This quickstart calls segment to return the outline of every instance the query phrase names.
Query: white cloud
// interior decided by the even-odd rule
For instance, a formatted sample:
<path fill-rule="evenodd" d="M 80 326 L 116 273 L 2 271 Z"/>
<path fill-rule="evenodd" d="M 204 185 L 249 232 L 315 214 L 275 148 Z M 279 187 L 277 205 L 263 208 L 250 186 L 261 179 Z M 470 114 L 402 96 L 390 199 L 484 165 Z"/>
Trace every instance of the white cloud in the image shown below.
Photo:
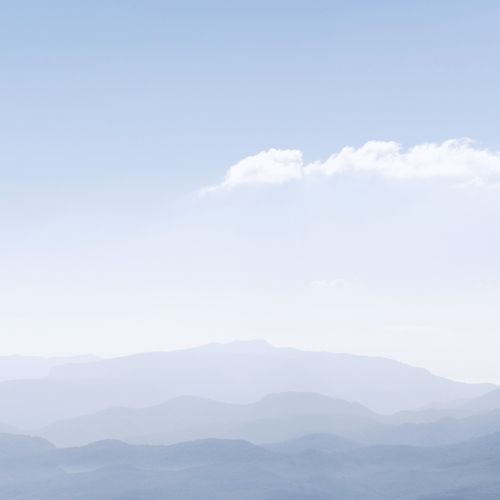
<path fill-rule="evenodd" d="M 334 175 L 349 171 L 361 171 L 374 172 L 387 177 L 407 179 L 412 178 L 427 178 L 438 177 L 465 178 L 490 176 L 500 174 L 500 154 L 475 148 L 471 140 L 467 139 L 454 139 L 439 143 L 425 143 L 414 146 L 405 152 L 399 144 L 394 142 L 370 141 L 359 148 L 345 147 L 338 153 L 331 156 L 325 162 L 305 167 L 307 172 L 319 172 L 329 175 Z"/>
<path fill-rule="evenodd" d="M 238 186 L 252 184 L 280 184 L 294 180 L 300 179 L 304 173 L 303 165 L 302 152 L 298 150 L 283 150 L 271 149 L 252 156 L 247 157 L 241 160 L 231 167 L 227 171 L 223 180 L 219 185 L 205 188 L 202 190 L 202 194 L 208 193 L 217 189 L 231 189 Z"/>
<path fill-rule="evenodd" d="M 310 164 L 304 164 L 302 154 L 299 150 L 281 150 L 273 149 L 242 159 L 228 170 L 222 182 L 218 185 L 203 189 L 202 193 L 222 189 L 231 189 L 239 186 L 253 184 L 281 184 L 302 179 L 308 176 L 333 176 L 351 172 L 368 173 L 396 179 L 418 179 L 447 178 L 466 183 L 470 181 L 487 185 L 500 182 L 500 153 L 477 148 L 470 139 L 453 139 L 439 143 L 423 143 L 404 150 L 400 144 L 390 141 L 370 141 L 358 148 L 347 146 L 324 161 L 317 161 Z"/>

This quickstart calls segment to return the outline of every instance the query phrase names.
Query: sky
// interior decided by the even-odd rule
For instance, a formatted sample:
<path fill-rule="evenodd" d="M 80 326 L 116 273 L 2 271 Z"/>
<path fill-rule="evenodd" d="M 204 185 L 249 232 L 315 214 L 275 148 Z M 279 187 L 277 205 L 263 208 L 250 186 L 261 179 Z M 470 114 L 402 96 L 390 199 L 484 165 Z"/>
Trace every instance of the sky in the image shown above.
<path fill-rule="evenodd" d="M 189 347 L 210 342 L 263 338 L 276 345 L 391 357 L 460 380 L 500 382 L 500 316 L 497 311 L 500 294 L 500 141 L 497 130 L 500 113 L 500 4 L 495 1 L 276 1 L 42 1 L 3 2 L 0 22 L 0 354 L 61 355 L 91 353 L 106 356 Z"/>

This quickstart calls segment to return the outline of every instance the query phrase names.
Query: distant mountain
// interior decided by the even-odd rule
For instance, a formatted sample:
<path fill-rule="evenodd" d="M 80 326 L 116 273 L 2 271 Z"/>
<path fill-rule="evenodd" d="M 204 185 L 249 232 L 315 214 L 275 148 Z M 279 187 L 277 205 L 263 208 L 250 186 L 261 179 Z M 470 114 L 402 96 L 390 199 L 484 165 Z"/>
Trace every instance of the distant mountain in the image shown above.
<path fill-rule="evenodd" d="M 18 429 L 13 426 L 8 425 L 0 423 L 0 433 L 7 434 L 14 434 L 18 433 L 19 429 Z"/>
<path fill-rule="evenodd" d="M 108 439 L 128 441 L 140 441 L 139 436 L 145 436 L 142 442 L 147 443 L 151 441 L 145 434 L 171 433 L 170 439 L 166 436 L 162 439 L 157 439 L 165 444 L 199 438 L 209 437 L 210 429 L 217 429 L 224 426 L 230 420 L 238 419 L 239 415 L 238 408 L 233 405 L 192 397 L 179 397 L 160 405 L 139 409 L 119 407 L 113 407 L 96 413 L 59 421 L 52 424 L 35 432 L 60 446 L 75 446 Z"/>
<path fill-rule="evenodd" d="M 68 357 L 41 357 L 13 355 L 11 356 L 0 356 L 0 382 L 8 380 L 26 379 L 43 378 L 47 376 L 54 367 L 67 364 L 76 364 L 94 362 L 99 360 L 98 356 L 87 355 Z"/>
<path fill-rule="evenodd" d="M 14 458 L 25 457 L 43 454 L 54 449 L 54 445 L 45 440 L 38 437 L 33 437 L 22 435 L 15 435 L 2 433 L 0 436 L 0 460 L 5 459 L 10 460 Z"/>
<path fill-rule="evenodd" d="M 478 397 L 457 400 L 438 405 L 426 409 L 414 411 L 403 411 L 392 414 L 390 420 L 393 424 L 412 423 L 428 423 L 447 418 L 453 418 L 457 419 L 477 415 L 477 414 L 500 409 L 500 388 L 496 388 Z"/>
<path fill-rule="evenodd" d="M 308 435 L 319 435 L 317 439 L 327 439 L 323 435 L 335 435 L 336 439 L 367 445 L 372 444 L 426 446 L 451 444 L 500 431 L 500 409 L 460 418 L 448 417 L 422 423 L 395 423 L 393 417 L 376 414 L 361 405 L 310 393 L 282 393 L 267 396 L 254 404 L 240 405 L 224 403 L 193 397 L 179 397 L 160 405 L 139 409 L 116 407 L 96 413 L 59 421 L 32 432 L 60 446 L 78 446 L 101 440 L 114 439 L 136 444 L 166 445 L 183 441 L 210 438 L 246 440 L 258 444 L 293 440 Z"/>
<path fill-rule="evenodd" d="M 142 409 L 112 408 L 98 413 L 57 422 L 35 432 L 60 446 L 74 446 L 105 439 L 117 439 L 133 443 L 152 444 L 169 444 L 181 441 L 206 438 L 223 438 L 244 439 L 257 443 L 289 439 L 309 433 L 325 432 L 355 435 L 384 428 L 378 421 L 378 416 L 361 405 L 310 393 L 281 393 L 267 396 L 253 404 L 239 405 L 223 403 L 192 397 L 179 397 L 160 405 Z"/>
<path fill-rule="evenodd" d="M 190 395 L 234 403 L 246 403 L 258 400 L 268 394 L 293 391 L 318 393 L 345 400 L 358 402 L 377 412 L 390 413 L 401 410 L 419 408 L 435 402 L 443 402 L 482 395 L 495 387 L 488 384 L 464 384 L 435 376 L 423 369 L 412 367 L 389 359 L 322 352 L 309 352 L 286 348 L 278 348 L 262 341 L 211 344 L 197 348 L 163 353 L 152 353 L 105 360 L 90 364 L 56 367 L 52 372 L 52 377 L 67 380 L 118 380 L 125 384 L 155 387 L 158 393 L 148 392 L 152 404 L 181 395 Z M 139 406 L 143 401 L 127 406 Z"/>
<path fill-rule="evenodd" d="M 6 449 L 0 468 L 0 498 L 31 500 L 91 499 L 96 500 L 215 500 L 333 500 L 339 498 L 343 500 L 495 500 L 500 497 L 499 466 L 500 433 L 450 446 L 427 447 L 393 446 L 349 447 L 345 450 L 337 450 L 334 436 L 307 436 L 289 443 L 289 451 L 285 447 L 275 450 L 238 440 L 200 440 L 168 446 L 137 446 L 115 441 L 102 441 L 78 448 L 55 449 L 45 442 L 16 437 L 8 446 L 3 446 L 0 436 L 0 453 Z M 301 449 L 295 445 L 301 441 L 306 446 Z"/>
<path fill-rule="evenodd" d="M 187 395 L 233 403 L 251 403 L 271 393 L 290 392 L 306 392 L 319 393 L 338 399 L 357 402 L 375 411 L 386 412 L 419 408 L 435 402 L 440 403 L 480 396 L 496 387 L 485 384 L 465 384 L 435 376 L 423 369 L 411 367 L 388 359 L 318 352 L 308 352 L 285 348 L 277 348 L 263 342 L 237 342 L 228 344 L 212 344 L 198 348 L 162 353 L 150 353 L 85 363 L 60 365 L 53 367 L 49 378 L 34 380 L 11 380 L 0 383 L 0 422 L 26 429 L 44 426 L 59 420 L 97 412 L 115 406 L 135 408 L 157 405 L 176 397 Z"/>
<path fill-rule="evenodd" d="M 205 439 L 178 443 L 170 446 L 157 446 L 131 445 L 115 440 L 100 441 L 81 447 L 76 447 L 57 450 L 54 455 L 58 464 L 62 463 L 73 470 L 87 470 L 116 465 L 132 465 L 136 467 L 158 467 L 159 463 L 163 468 L 174 467 L 194 467 L 206 464 L 249 463 L 274 459 L 274 454 L 268 450 L 245 441 L 238 440 Z"/>
<path fill-rule="evenodd" d="M 426 423 L 418 424 L 411 423 L 398 425 L 380 430 L 376 430 L 373 434 L 364 436 L 365 442 L 369 441 L 390 444 L 403 444 L 419 446 L 430 446 L 443 445 L 480 437 L 489 434 L 500 432 L 500 409 L 476 414 L 468 417 L 458 418 L 449 417 Z"/>
<path fill-rule="evenodd" d="M 317 451 L 327 453 L 336 453 L 349 451 L 363 446 L 358 443 L 332 434 L 309 434 L 293 439 L 267 444 L 266 448 L 279 453 L 295 454 L 313 451 Z"/>
<path fill-rule="evenodd" d="M 444 492 L 419 497 L 419 500 L 497 500 L 500 495 L 500 481 L 484 484 L 477 484 L 464 488 L 450 489 Z"/>
<path fill-rule="evenodd" d="M 128 384 L 122 381 L 110 380 L 75 380 L 53 379 L 34 379 L 32 380 L 13 380 L 0 383 L 0 422 L 26 430 L 48 424 L 57 420 L 99 411 L 114 405 L 132 405 L 139 402 L 149 403 L 151 398 L 144 395 L 149 389 L 141 385 Z"/>
<path fill-rule="evenodd" d="M 461 401 L 456 405 L 457 409 L 466 411 L 470 414 L 478 413 L 488 411 L 500 409 L 500 387 L 488 392 L 481 396 Z"/>

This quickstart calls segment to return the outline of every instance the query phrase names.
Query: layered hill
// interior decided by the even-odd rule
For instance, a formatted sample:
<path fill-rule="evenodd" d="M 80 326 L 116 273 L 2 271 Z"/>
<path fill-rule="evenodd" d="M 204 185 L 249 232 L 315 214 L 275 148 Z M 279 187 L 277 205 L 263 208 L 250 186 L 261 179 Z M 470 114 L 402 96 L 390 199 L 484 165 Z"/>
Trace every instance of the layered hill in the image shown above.
<path fill-rule="evenodd" d="M 438 377 L 423 369 L 409 366 L 388 359 L 320 352 L 307 352 L 294 349 L 273 347 L 263 341 L 213 344 L 197 348 L 163 353 L 149 353 L 83 363 L 73 363 L 55 366 L 46 378 L 26 380 L 11 380 L 0 383 L 0 422 L 27 429 L 45 426 L 59 420 L 97 412 L 116 406 L 136 408 L 158 405 L 168 400 L 187 395 L 235 404 L 246 404 L 260 399 L 271 393 L 296 392 L 312 392 L 343 400 L 357 402 L 375 411 L 383 413 L 416 409 L 433 404 L 446 404 L 456 400 L 481 396 L 495 387 L 487 384 L 467 384 Z"/>
<path fill-rule="evenodd" d="M 258 443 L 294 438 L 305 434 L 322 432 L 354 437 L 383 431 L 386 427 L 380 423 L 377 415 L 361 405 L 310 393 L 281 393 L 267 396 L 253 404 L 242 405 L 223 403 L 192 397 L 178 397 L 161 405 L 140 409 L 114 407 L 98 413 L 59 421 L 35 432 L 60 446 L 75 446 L 106 439 L 117 439 L 131 443 L 154 444 L 169 444 L 181 441 L 206 438 L 224 438 L 243 439 Z"/>
<path fill-rule="evenodd" d="M 488 384 L 464 384 L 433 375 L 426 370 L 409 366 L 389 359 L 324 352 L 311 352 L 288 348 L 279 348 L 262 341 L 211 344 L 198 348 L 162 353 L 149 353 L 100 361 L 88 364 L 59 366 L 52 370 L 51 377 L 58 380 L 114 380 L 128 383 L 132 386 L 143 385 L 150 387 L 149 395 L 153 398 L 161 390 L 161 402 L 166 399 L 184 395 L 190 395 L 233 403 L 248 403 L 259 399 L 270 393 L 293 392 L 310 392 L 323 394 L 334 398 L 358 402 L 377 412 L 390 413 L 401 410 L 419 408 L 426 405 L 482 395 L 494 387 Z"/>
<path fill-rule="evenodd" d="M 340 450 L 338 439 L 327 435 L 305 436 L 298 440 L 273 444 L 263 447 L 239 440 L 199 440 L 168 446 L 131 445 L 116 441 L 102 441 L 78 448 L 55 449 L 48 442 L 38 439 L 0 436 L 0 498 L 29 500 L 54 500 L 72 498 L 91 498 L 95 500 L 139 499 L 146 500 L 205 500 L 209 499 L 278 500 L 332 500 L 339 497 L 345 500 L 472 500 L 491 500 L 500 497 L 500 483 L 498 479 L 500 434 L 493 435 L 453 445 L 421 448 L 409 446 L 375 446 L 365 447 L 343 443 Z"/>
<path fill-rule="evenodd" d="M 381 444 L 427 446 L 450 444 L 500 431 L 500 407 L 490 411 L 477 411 L 468 416 L 453 416 L 439 417 L 431 421 L 415 422 L 411 420 L 400 423 L 401 416 L 388 416 L 377 414 L 359 404 L 310 393 L 291 393 L 272 394 L 252 404 L 231 404 L 193 397 L 179 397 L 160 405 L 139 409 L 116 407 L 92 414 L 59 421 L 33 432 L 61 446 L 78 446 L 100 440 L 115 439 L 130 443 L 164 445 L 189 440 L 210 438 L 247 440 L 257 444 L 299 438 L 305 435 L 335 435 L 338 439 L 361 444 Z M 483 397 L 477 399 L 479 408 L 483 408 Z M 473 408 L 473 399 L 465 403 L 469 409 Z"/>

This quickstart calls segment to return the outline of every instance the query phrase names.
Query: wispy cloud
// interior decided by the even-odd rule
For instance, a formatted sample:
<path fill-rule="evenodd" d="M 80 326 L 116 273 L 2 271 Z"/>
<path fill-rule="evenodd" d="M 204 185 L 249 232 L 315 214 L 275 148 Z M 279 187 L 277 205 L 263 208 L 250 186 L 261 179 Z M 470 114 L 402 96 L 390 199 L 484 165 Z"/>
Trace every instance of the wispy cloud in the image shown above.
<path fill-rule="evenodd" d="M 494 152 L 476 147 L 472 140 L 466 138 L 449 140 L 439 143 L 423 143 L 404 150 L 400 144 L 390 141 L 370 141 L 358 148 L 346 146 L 323 161 L 317 161 L 304 165 L 302 152 L 298 150 L 282 150 L 272 149 L 244 158 L 229 168 L 220 184 L 201 189 L 202 194 L 219 190 L 228 190 L 245 185 L 282 184 L 303 179 L 309 176 L 327 177 L 349 173 L 370 173 L 384 177 L 403 180 L 441 178 L 453 180 L 465 184 L 469 182 L 485 185 L 494 184 L 500 182 L 500 152 Z"/>

